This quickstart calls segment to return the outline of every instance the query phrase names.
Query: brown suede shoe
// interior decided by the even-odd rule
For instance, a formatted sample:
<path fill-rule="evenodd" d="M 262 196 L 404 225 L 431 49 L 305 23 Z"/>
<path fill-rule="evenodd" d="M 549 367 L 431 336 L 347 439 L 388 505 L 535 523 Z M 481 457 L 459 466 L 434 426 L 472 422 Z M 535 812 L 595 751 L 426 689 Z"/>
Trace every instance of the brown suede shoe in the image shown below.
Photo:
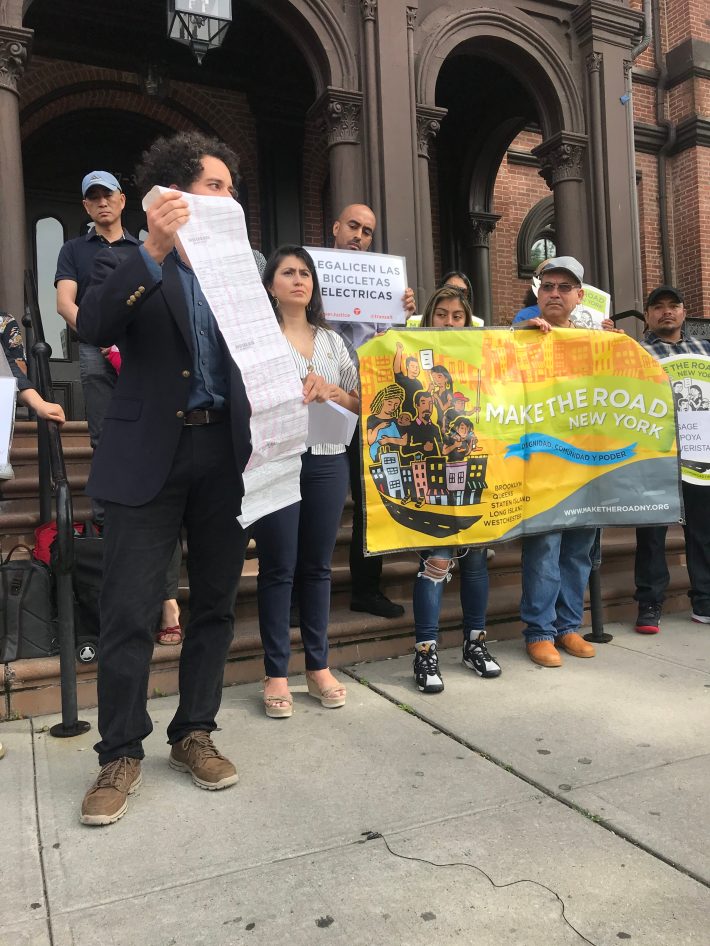
<path fill-rule="evenodd" d="M 177 743 L 172 745 L 169 761 L 170 766 L 178 771 L 190 772 L 194 783 L 201 788 L 208 790 L 216 790 L 228 787 L 238 781 L 238 775 L 235 767 L 231 762 L 218 752 L 208 732 L 204 731 L 194 731 Z"/>
<path fill-rule="evenodd" d="M 556 638 L 556 646 L 561 647 L 569 653 L 577 657 L 586 658 L 590 658 L 595 656 L 595 648 L 580 635 L 575 632 L 571 632 Z"/>
<path fill-rule="evenodd" d="M 82 804 L 80 820 L 83 824 L 95 826 L 114 823 L 124 815 L 128 806 L 128 795 L 132 794 L 140 785 L 142 780 L 140 760 L 129 757 L 122 757 L 106 764 L 102 767 L 96 780 L 86 794 Z"/>
<path fill-rule="evenodd" d="M 526 645 L 527 654 L 533 662 L 545 667 L 557 667 L 561 666 L 562 660 L 552 641 L 548 640 L 543 640 L 538 642 L 530 643 Z"/>

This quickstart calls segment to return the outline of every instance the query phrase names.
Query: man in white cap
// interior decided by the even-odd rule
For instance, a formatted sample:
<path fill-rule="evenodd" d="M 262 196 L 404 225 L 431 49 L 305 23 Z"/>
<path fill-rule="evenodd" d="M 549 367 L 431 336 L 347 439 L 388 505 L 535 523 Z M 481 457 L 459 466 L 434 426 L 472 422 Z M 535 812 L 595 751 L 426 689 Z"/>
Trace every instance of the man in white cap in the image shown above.
<path fill-rule="evenodd" d="M 595 649 L 578 633 L 583 617 L 584 595 L 591 569 L 591 552 L 596 534 L 595 528 L 580 528 L 529 536 L 523 538 L 521 617 L 526 626 L 523 631 L 528 655 L 533 662 L 545 667 L 559 667 L 562 662 L 559 649 L 578 657 L 594 657 Z M 573 328 L 572 313 L 585 294 L 582 288 L 584 273 L 582 265 L 573 257 L 557 257 L 548 261 L 541 271 L 538 292 L 539 316 L 517 324 L 516 328 L 536 328 L 546 333 L 555 328 Z"/>
<path fill-rule="evenodd" d="M 95 257 L 100 250 L 110 247 L 121 253 L 120 247 L 137 246 L 139 241 L 123 228 L 121 220 L 126 198 L 116 177 L 107 171 L 92 171 L 82 179 L 83 206 L 92 222 L 86 234 L 67 241 L 60 250 L 54 283 L 57 291 L 57 311 L 72 330 L 76 331 L 76 323 L 79 306 L 90 281 Z M 96 449 L 101 432 L 104 417 L 113 393 L 117 376 L 115 370 L 97 347 L 85 343 L 80 339 L 79 351 L 81 380 L 92 448 Z M 93 518 L 100 524 L 103 519 L 102 504 L 92 501 Z"/>

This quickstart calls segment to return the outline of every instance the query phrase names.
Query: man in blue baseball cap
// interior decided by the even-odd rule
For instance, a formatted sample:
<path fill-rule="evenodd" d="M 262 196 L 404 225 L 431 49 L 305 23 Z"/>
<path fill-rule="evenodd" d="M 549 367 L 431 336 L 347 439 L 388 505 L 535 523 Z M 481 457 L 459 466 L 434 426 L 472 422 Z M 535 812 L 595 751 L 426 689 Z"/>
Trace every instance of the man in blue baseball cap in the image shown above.
<path fill-rule="evenodd" d="M 70 328 L 75 331 L 78 310 L 83 296 L 89 284 L 95 257 L 102 248 L 110 247 L 120 254 L 121 248 L 138 245 L 138 240 L 123 229 L 121 218 L 126 199 L 119 182 L 109 171 L 97 170 L 84 175 L 81 186 L 84 208 L 92 222 L 86 234 L 67 241 L 60 250 L 55 278 L 57 293 L 57 310 Z M 103 421 L 117 378 L 115 370 L 97 347 L 85 343 L 79 339 L 80 372 L 92 448 L 96 448 L 101 432 Z M 103 509 L 100 503 L 92 501 L 92 517 L 100 524 L 103 519 Z"/>
<path fill-rule="evenodd" d="M 109 172 L 105 171 L 93 171 L 86 174 L 82 181 L 82 196 L 86 199 L 88 191 L 95 187 L 102 188 L 112 193 L 122 193 L 121 187 L 116 177 Z"/>

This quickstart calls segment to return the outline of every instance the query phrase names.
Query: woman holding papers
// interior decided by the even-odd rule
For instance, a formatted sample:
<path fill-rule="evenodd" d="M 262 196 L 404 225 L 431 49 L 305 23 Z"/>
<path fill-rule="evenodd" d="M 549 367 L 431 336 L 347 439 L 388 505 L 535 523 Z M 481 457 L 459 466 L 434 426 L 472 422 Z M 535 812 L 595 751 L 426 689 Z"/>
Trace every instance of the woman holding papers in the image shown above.
<path fill-rule="evenodd" d="M 438 660 L 439 617 L 444 590 L 457 561 L 460 574 L 460 594 L 463 617 L 463 663 L 483 678 L 500 676 L 501 668 L 487 650 L 485 627 L 489 583 L 486 548 L 445 547 L 419 551 L 420 568 L 414 582 L 413 599 L 415 638 L 414 674 L 416 686 L 423 693 L 440 693 L 444 688 Z M 428 302 L 420 328 L 468 329 L 472 326 L 472 313 L 468 301 L 457 289 L 444 286 L 436 291 Z M 474 447 L 475 435 L 472 422 L 463 414 L 452 419 L 447 430 L 441 429 L 441 453 L 450 459 L 464 459 Z M 451 376 L 440 364 L 431 369 L 433 401 L 446 380 L 446 390 Z"/>
<path fill-rule="evenodd" d="M 330 607 L 331 561 L 349 482 L 349 471 L 345 443 L 315 443 L 302 455 L 301 501 L 261 519 L 252 527 L 259 558 L 258 591 L 259 622 L 265 660 L 264 705 L 268 717 L 290 717 L 294 711 L 287 678 L 290 653 L 289 614 L 294 577 L 298 593 L 301 634 L 304 646 L 308 693 L 328 709 L 344 705 L 347 691 L 328 669 L 328 626 Z M 305 404 L 331 402 L 355 414 L 359 409 L 357 371 L 341 338 L 326 326 L 315 267 L 310 256 L 301 246 L 284 246 L 275 251 L 267 262 L 263 280 L 302 381 Z"/>

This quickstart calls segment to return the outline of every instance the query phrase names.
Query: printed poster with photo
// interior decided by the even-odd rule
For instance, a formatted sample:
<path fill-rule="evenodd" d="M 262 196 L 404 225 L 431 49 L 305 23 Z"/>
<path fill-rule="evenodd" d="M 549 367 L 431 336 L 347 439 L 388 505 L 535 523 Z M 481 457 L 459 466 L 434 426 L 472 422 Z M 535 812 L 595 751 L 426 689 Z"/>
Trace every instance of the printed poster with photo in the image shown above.
<path fill-rule="evenodd" d="M 710 485 L 710 357 L 694 355 L 673 355 L 661 361 L 670 379 L 677 416 L 678 437 L 682 477 L 684 481 L 698 485 Z"/>

